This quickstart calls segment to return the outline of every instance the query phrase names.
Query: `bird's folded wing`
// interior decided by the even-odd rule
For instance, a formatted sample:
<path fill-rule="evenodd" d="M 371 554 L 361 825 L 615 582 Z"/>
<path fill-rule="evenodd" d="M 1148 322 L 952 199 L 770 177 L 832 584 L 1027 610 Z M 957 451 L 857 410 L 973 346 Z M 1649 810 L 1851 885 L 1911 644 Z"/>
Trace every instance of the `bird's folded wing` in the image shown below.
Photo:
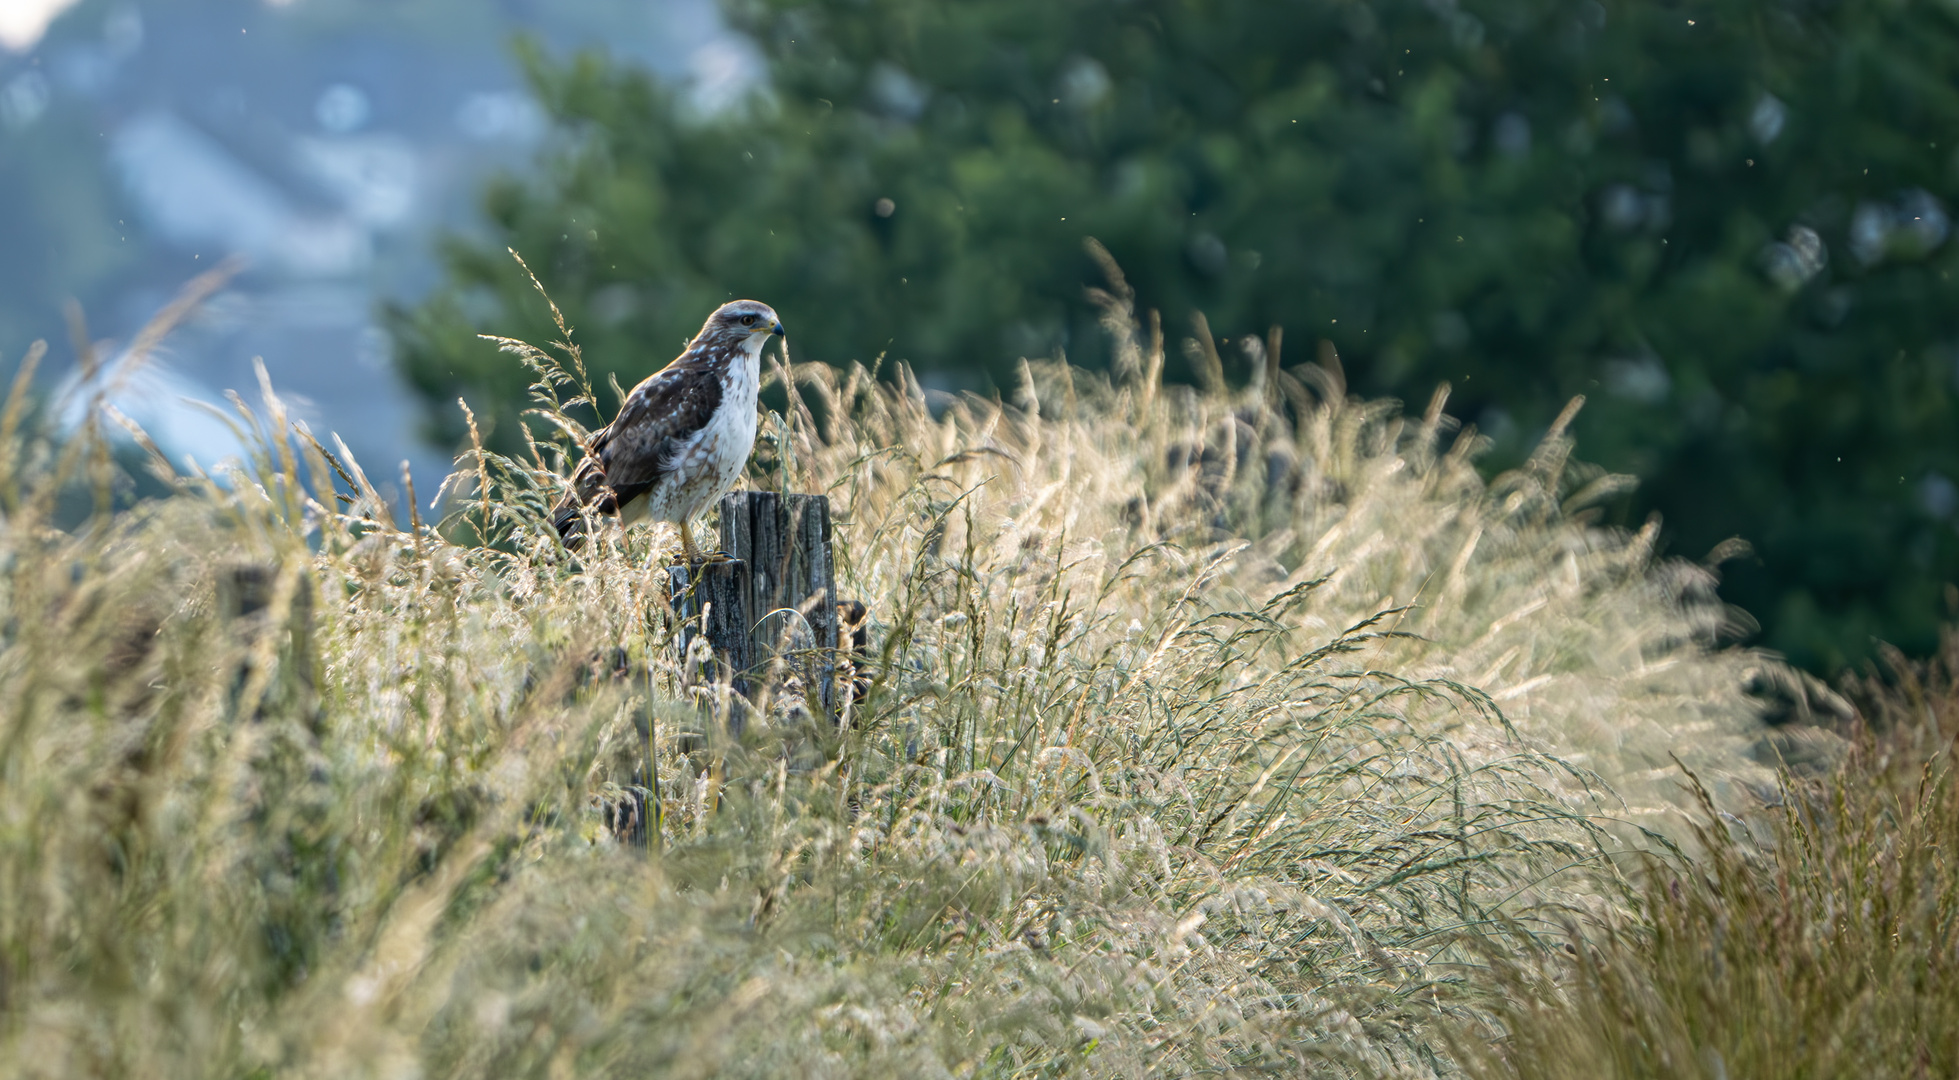
<path fill-rule="evenodd" d="M 648 491 L 665 474 L 673 469 L 679 449 L 709 423 L 722 401 L 723 382 L 712 369 L 678 361 L 640 383 L 628 395 L 615 421 L 592 438 L 589 461 L 580 469 L 577 484 L 581 501 L 592 502 L 595 495 L 601 497 L 593 508 L 610 513 Z M 595 489 L 610 488 L 610 499 Z"/>

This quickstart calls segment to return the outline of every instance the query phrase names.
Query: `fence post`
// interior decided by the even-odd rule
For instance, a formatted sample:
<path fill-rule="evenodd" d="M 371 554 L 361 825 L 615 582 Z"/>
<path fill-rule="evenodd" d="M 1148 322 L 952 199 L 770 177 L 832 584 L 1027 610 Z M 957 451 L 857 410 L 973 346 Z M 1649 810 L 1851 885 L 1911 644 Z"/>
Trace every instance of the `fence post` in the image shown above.
<path fill-rule="evenodd" d="M 709 716 L 724 708 L 728 733 L 739 738 L 746 718 L 749 673 L 754 659 L 749 631 L 747 566 L 739 561 L 723 560 L 667 567 L 670 609 L 677 632 L 675 639 L 684 685 L 718 687 L 724 680 L 729 688 L 725 699 L 705 708 Z M 651 667 L 646 670 L 648 708 L 641 755 L 630 776 L 630 795 L 601 809 L 604 821 L 621 843 L 659 851 L 662 807 L 658 774 L 659 735 L 653 702 L 656 697 Z M 698 641 L 707 645 L 707 658 L 699 658 L 693 649 Z M 718 777 L 718 763 L 710 769 Z"/>
<path fill-rule="evenodd" d="M 748 599 L 755 656 L 759 659 L 787 658 L 815 688 L 824 713 L 833 720 L 838 714 L 835 681 L 838 622 L 829 506 L 827 496 L 739 490 L 723 497 L 720 504 L 720 534 L 723 551 L 748 565 Z"/>
<path fill-rule="evenodd" d="M 749 567 L 741 560 L 721 560 L 668 567 L 670 594 L 674 613 L 680 625 L 679 646 L 684 663 L 692 655 L 695 642 L 704 636 L 713 658 L 711 666 L 701 672 L 687 671 L 687 677 L 717 682 L 726 680 L 734 698 L 745 698 L 749 692 L 749 675 L 754 659 L 750 628 L 753 624 L 750 604 Z M 730 700 L 728 722 L 731 734 L 739 734 L 742 724 L 742 701 Z"/>
<path fill-rule="evenodd" d="M 315 682 L 315 649 L 312 637 L 313 579 L 303 573 L 296 583 L 284 627 L 271 623 L 271 609 L 277 589 L 280 566 L 275 563 L 239 562 L 222 569 L 216 582 L 218 607 L 240 649 L 239 667 L 233 679 L 232 704 L 235 708 L 254 675 L 261 643 L 269 645 L 274 666 L 285 670 L 286 677 L 264 683 L 253 709 L 252 721 L 262 720 L 268 709 L 291 709 L 316 735 L 321 721 Z"/>

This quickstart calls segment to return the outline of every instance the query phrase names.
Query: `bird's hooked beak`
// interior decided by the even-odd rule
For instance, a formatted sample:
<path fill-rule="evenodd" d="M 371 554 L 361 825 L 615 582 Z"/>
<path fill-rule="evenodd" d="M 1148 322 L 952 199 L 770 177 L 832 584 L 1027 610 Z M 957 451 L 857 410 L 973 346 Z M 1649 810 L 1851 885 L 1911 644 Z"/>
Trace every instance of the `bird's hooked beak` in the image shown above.
<path fill-rule="evenodd" d="M 770 332 L 773 336 L 786 337 L 786 330 L 778 319 L 771 325 Z"/>

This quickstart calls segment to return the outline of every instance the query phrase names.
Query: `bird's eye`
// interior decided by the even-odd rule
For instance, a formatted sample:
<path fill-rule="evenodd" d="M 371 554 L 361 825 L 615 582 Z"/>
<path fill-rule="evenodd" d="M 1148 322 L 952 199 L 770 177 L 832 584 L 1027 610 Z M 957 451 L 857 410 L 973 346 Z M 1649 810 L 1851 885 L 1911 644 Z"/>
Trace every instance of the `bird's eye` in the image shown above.
<path fill-rule="evenodd" d="M 756 316 L 752 314 L 748 314 L 741 317 L 740 322 L 745 326 L 752 326 L 755 322 Z"/>

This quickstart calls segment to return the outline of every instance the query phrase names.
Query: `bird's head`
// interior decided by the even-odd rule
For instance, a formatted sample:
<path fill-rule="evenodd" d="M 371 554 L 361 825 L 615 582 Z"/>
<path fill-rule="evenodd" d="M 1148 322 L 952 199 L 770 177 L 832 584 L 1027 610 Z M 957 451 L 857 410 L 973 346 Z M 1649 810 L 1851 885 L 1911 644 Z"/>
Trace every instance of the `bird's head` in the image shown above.
<path fill-rule="evenodd" d="M 699 339 L 715 339 L 734 344 L 745 345 L 758 350 L 770 335 L 786 335 L 777 313 L 767 305 L 758 301 L 743 299 L 724 304 L 711 315 L 701 330 Z"/>

